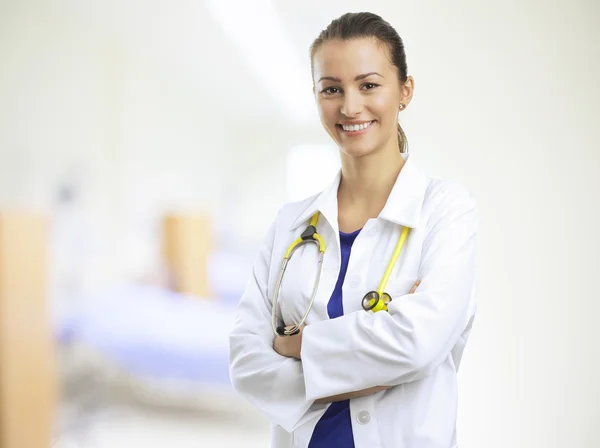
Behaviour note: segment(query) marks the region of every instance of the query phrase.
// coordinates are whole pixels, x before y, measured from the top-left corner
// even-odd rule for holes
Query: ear
[[[406,82],[401,86],[400,93],[400,103],[405,105],[404,110],[411,101],[414,93],[415,84],[413,76],[408,76]]]

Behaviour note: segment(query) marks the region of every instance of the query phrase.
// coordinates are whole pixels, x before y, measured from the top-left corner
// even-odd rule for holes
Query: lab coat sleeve
[[[436,204],[426,224],[427,232],[423,243],[419,273],[421,284],[415,293],[392,297],[388,312],[369,313],[361,310],[335,319],[319,322],[304,328],[301,354],[304,370],[307,398],[312,400],[382,385],[391,386],[421,379],[429,374],[450,355],[453,348],[468,325],[472,312],[471,302],[475,275],[476,237],[478,222],[475,201],[464,188],[457,184],[451,184],[435,195]]]
[[[275,224],[273,224],[255,262],[252,274],[237,309],[235,323],[229,339],[230,345],[230,375],[234,389],[269,418],[274,423],[291,432],[298,426],[313,402],[306,399],[302,364],[299,360],[281,356],[273,350],[274,336],[271,325],[271,300],[267,294],[267,288],[275,231]]]

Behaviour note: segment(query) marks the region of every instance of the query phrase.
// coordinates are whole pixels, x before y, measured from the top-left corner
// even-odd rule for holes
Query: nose
[[[360,94],[349,91],[345,94],[343,103],[340,112],[347,117],[354,117],[359,115],[362,111],[363,105],[362,98]]]

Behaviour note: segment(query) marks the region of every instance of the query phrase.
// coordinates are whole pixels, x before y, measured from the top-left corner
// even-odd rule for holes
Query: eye
[[[372,83],[366,83],[362,86],[364,90],[371,90],[379,86],[378,84]]]
[[[340,92],[340,89],[337,87],[329,87],[325,89],[321,92],[321,93],[325,95],[332,95],[336,94]]]

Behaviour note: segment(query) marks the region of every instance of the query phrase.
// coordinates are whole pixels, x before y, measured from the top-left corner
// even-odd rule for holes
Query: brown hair
[[[365,12],[359,13],[347,13],[332,21],[319,35],[310,47],[311,65],[311,71],[314,71],[313,62],[314,56],[319,47],[325,42],[333,40],[349,40],[359,38],[377,38],[382,44],[386,45],[390,58],[390,62],[397,68],[398,76],[400,83],[403,84],[407,81],[407,67],[406,56],[403,41],[394,28],[386,21],[376,14]],[[398,130],[399,148],[401,153],[408,153],[408,144],[406,136],[400,124],[398,124]]]

